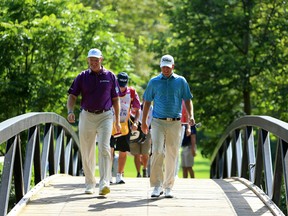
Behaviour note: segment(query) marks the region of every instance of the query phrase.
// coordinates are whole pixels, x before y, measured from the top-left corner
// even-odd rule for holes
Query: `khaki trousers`
[[[157,119],[153,118],[151,125],[152,149],[151,165],[150,178],[150,187],[162,186],[164,188],[168,188],[172,189],[175,179],[175,174],[176,162],[178,157],[180,145],[179,144],[181,140],[181,121],[169,121]],[[162,170],[164,166],[164,171]]]
[[[95,175],[96,161],[96,139],[98,144],[98,157],[100,178],[99,185],[110,185],[111,165],[110,140],[112,130],[113,120],[113,116],[112,111],[108,111],[100,114],[95,114],[82,110],[80,114],[79,123],[79,132],[80,146],[82,161],[85,177],[85,185],[91,184],[96,185]]]

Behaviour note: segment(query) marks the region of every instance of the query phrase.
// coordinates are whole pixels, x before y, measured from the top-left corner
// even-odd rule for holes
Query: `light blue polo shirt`
[[[172,75],[167,79],[162,73],[155,77],[150,80],[144,93],[143,98],[146,101],[153,102],[153,114],[152,114],[154,118],[177,118],[181,117],[182,109],[182,99],[187,100],[192,99],[193,97],[188,84],[185,78],[176,74],[172,73]]]

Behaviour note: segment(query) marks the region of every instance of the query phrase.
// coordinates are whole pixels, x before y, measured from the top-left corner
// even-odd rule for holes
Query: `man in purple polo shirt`
[[[90,194],[94,193],[96,182],[95,178],[96,158],[96,139],[98,143],[99,157],[99,170],[100,174],[99,189],[99,195],[107,195],[110,191],[111,158],[110,147],[110,139],[113,123],[113,114],[111,109],[113,105],[115,116],[115,124],[117,132],[120,132],[121,127],[120,122],[120,111],[119,86],[115,74],[104,68],[101,64],[103,60],[102,52],[98,49],[93,48],[88,53],[88,59],[89,69],[81,72],[74,80],[68,91],[69,94],[67,103],[68,115],[68,120],[71,124],[75,122],[75,116],[73,112],[77,97],[81,94],[81,112],[79,118],[79,133],[80,147],[85,178],[86,189],[85,193]]]

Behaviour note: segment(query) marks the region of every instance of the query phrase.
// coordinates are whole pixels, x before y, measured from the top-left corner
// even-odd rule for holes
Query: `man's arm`
[[[186,100],[185,103],[186,108],[188,115],[189,119],[189,123],[190,125],[194,125],[195,124],[194,115],[193,104],[192,100],[188,99],[190,100]]]
[[[191,134],[190,138],[191,140],[191,153],[195,158],[196,154],[196,148],[197,150],[196,143],[196,134]]]
[[[147,123],[147,119],[149,111],[151,104],[151,102],[149,101],[144,101],[143,108],[142,123],[141,128],[144,134],[148,134],[149,127],[148,127]]]
[[[67,115],[68,122],[73,123],[75,123],[75,119],[74,108],[77,98],[75,95],[71,94],[69,94],[68,97],[67,103],[68,117]]]
[[[121,128],[120,121],[120,98],[118,97],[114,97],[116,98],[112,98],[112,102],[114,110],[115,120],[115,128],[117,133],[120,133]]]
[[[140,113],[140,109],[138,107],[137,109],[133,109],[135,112],[134,121],[132,125],[132,130],[135,130],[133,131],[137,130],[139,122]]]

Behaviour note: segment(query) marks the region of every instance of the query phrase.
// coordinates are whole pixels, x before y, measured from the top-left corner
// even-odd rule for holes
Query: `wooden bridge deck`
[[[239,181],[232,179],[225,180],[199,179],[176,179],[175,185],[173,190],[175,197],[171,199],[164,198],[163,196],[159,198],[150,198],[151,190],[148,178],[126,178],[126,184],[111,184],[111,193],[104,197],[98,195],[98,185],[94,194],[88,195],[84,193],[84,177],[74,177],[66,175],[57,175],[48,178],[42,184],[38,184],[35,188],[25,196],[22,200],[8,215],[34,216],[42,216],[49,215],[58,216],[62,215],[73,216],[106,215],[113,216],[117,215],[134,216],[155,215],[160,216],[165,215],[179,215],[183,216],[188,215],[214,216],[249,215],[273,215],[265,204],[252,191]]]

